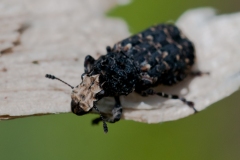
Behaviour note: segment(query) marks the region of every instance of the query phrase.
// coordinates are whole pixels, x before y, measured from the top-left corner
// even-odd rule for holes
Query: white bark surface
[[[53,74],[74,86],[80,83],[83,70],[83,62],[86,55],[90,54],[97,58],[97,53],[105,54],[105,47],[125,38],[130,35],[124,22],[118,19],[109,18],[105,17],[104,12],[113,6],[117,4],[117,0],[102,0],[101,3],[97,0],[43,0],[39,1],[25,0],[5,0],[0,2],[0,50],[1,54],[0,61],[0,119],[8,119],[33,115],[61,113],[70,112],[70,97],[71,89],[65,85],[57,81],[52,81],[44,77],[46,73]],[[235,92],[240,87],[240,13],[224,15],[216,15],[213,9],[209,8],[189,10],[181,16],[177,22],[177,24],[182,30],[195,44],[197,57],[197,62],[195,69],[211,72],[209,76],[205,75],[200,77],[189,78],[175,86],[169,87],[160,86],[155,89],[163,92],[180,95],[194,102],[197,109],[202,110],[211,104]],[[123,119],[133,120],[142,122],[155,123],[178,119],[192,114],[193,110],[178,100],[170,100],[155,96],[144,98],[134,93],[126,97],[122,95],[121,100],[123,107]],[[98,103],[99,110],[105,113],[110,113],[114,103],[112,98],[105,98]]]

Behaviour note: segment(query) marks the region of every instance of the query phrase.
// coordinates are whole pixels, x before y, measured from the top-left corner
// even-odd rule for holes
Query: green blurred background
[[[198,114],[175,121],[158,124],[146,124],[130,121],[121,121],[115,124],[109,124],[109,133],[104,135],[101,125],[92,127],[90,121],[98,115],[90,115],[78,117],[71,113],[67,114],[44,116],[39,116],[0,122],[0,160],[22,160],[29,159],[40,160],[44,159],[59,160],[91,159],[108,160],[136,159],[143,160],[147,159],[188,160],[227,160],[240,160],[240,127],[239,123],[240,119],[240,103],[239,101],[240,93],[239,91],[229,97],[212,105],[208,108]],[[176,20],[185,10],[198,7],[207,6],[211,6],[217,9],[221,13],[226,13],[235,12],[240,10],[240,0],[206,0],[182,0],[178,1],[174,0],[134,0],[131,4],[124,6],[118,6],[107,13],[109,16],[120,17],[126,20],[132,33],[137,32],[153,24],[170,20]]]

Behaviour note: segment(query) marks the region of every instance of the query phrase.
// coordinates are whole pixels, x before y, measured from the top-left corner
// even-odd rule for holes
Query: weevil
[[[84,72],[81,77],[82,81],[80,84],[75,87],[68,84],[55,76],[47,74],[46,77],[52,79],[57,79],[68,85],[72,88],[71,99],[71,111],[77,115],[83,115],[88,113],[94,109],[100,114],[100,117],[93,120],[92,123],[97,124],[101,121],[103,121],[103,128],[105,133],[109,132],[106,122],[114,123],[120,120],[122,113],[122,107],[119,97],[123,95],[127,96],[129,94],[134,91],[143,96],[157,95],[163,97],[173,99],[178,99],[193,109],[196,114],[197,111],[194,106],[194,103],[176,95],[167,94],[162,92],[155,92],[152,88],[159,85],[164,85],[171,86],[183,80],[192,73],[191,69],[195,61],[195,53],[193,44],[175,25],[169,24],[160,24],[151,27],[143,31],[117,43],[112,47],[106,47],[106,55],[102,55],[96,61],[92,56],[88,55],[85,57],[84,66]],[[115,101],[112,111],[112,117],[103,117],[103,116],[95,104],[104,97],[114,97]]]

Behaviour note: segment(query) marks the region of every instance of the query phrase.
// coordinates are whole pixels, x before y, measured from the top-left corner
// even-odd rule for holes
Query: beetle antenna
[[[74,87],[62,80],[54,76],[55,75],[46,74],[45,77],[53,80],[56,79],[62,82],[67,85],[73,89]]]
[[[101,118],[103,122],[103,129],[106,134],[108,132],[108,128],[106,122],[103,117],[101,113],[98,108],[94,105],[93,108],[99,113]]]

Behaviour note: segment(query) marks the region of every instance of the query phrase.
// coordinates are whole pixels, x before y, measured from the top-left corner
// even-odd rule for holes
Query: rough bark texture
[[[47,73],[53,74],[74,86],[80,83],[83,70],[83,62],[84,58],[88,53],[96,57],[98,53],[105,54],[105,47],[125,38],[129,35],[126,25],[120,20],[105,17],[104,12],[108,9],[116,4],[118,0],[103,0],[100,2],[97,0],[71,0],[67,1],[63,0],[44,0],[40,1],[24,0],[5,0],[0,2],[0,50],[1,54],[0,61],[0,119],[8,119],[34,115],[70,112],[70,97],[71,89],[57,81],[52,81],[43,77]],[[211,104],[229,95],[238,89],[240,85],[240,47],[239,43],[240,35],[240,13],[236,13],[227,15],[216,15],[214,10],[210,8],[203,8],[188,11],[181,16],[177,22],[177,24],[187,36],[190,39],[194,42],[197,53],[197,64],[194,69],[211,72],[209,76],[205,75],[200,77],[189,78],[175,86],[171,87],[165,87],[160,86],[155,89],[166,93],[179,94],[194,102],[197,109],[202,110]],[[174,120],[191,115],[194,111],[180,101],[161,98],[157,96],[149,97],[142,97],[134,93],[126,97],[122,95],[123,114],[122,118],[137,121],[151,123],[156,123],[164,121]],[[112,98],[105,98],[98,103],[99,110],[105,113],[110,113],[114,102]]]

